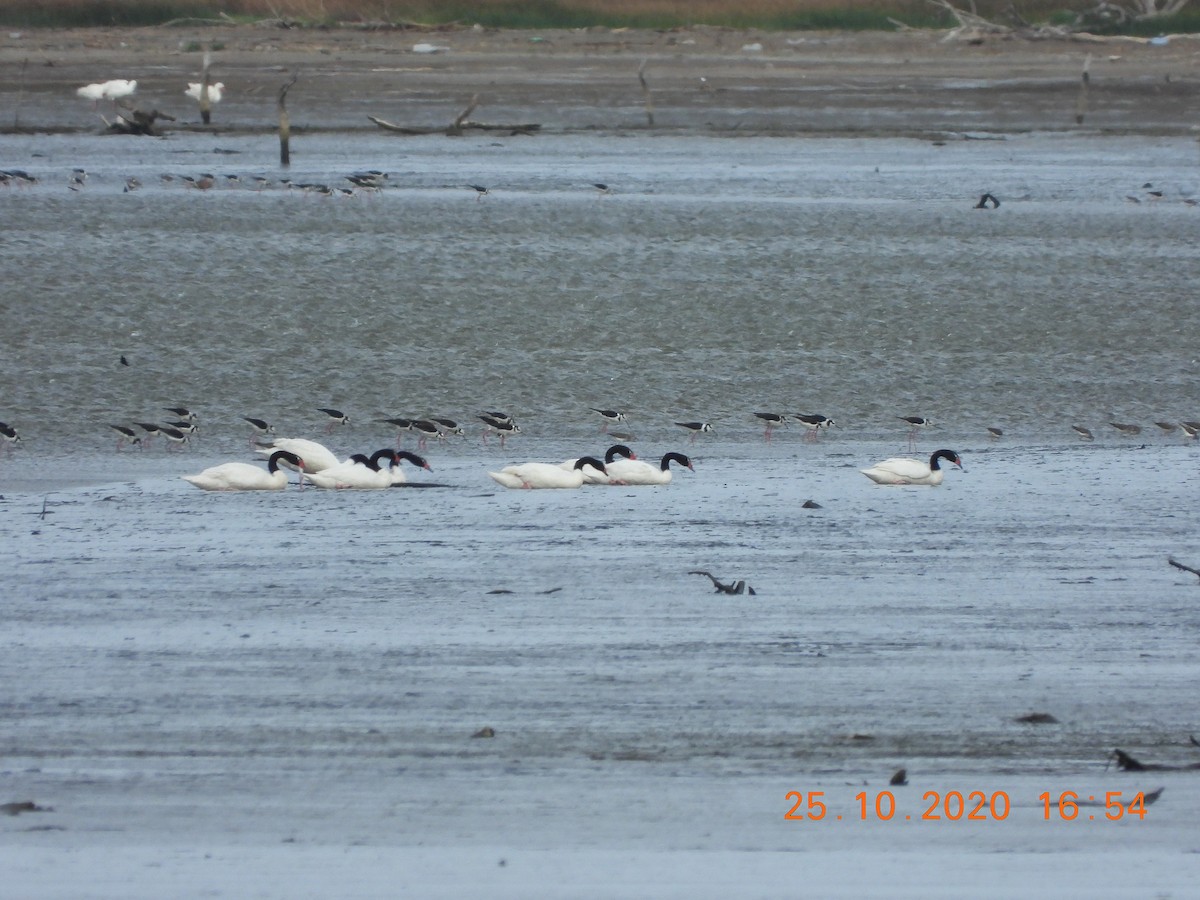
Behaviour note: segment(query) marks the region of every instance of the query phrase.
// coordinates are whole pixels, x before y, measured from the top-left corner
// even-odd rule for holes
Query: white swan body
[[[272,454],[267,471],[249,463],[232,462],[209,468],[196,475],[180,476],[186,481],[203,490],[215,491],[282,490],[288,484],[287,473],[279,468],[281,461],[287,461],[303,471],[304,462],[302,458],[282,450]]]
[[[347,461],[339,460],[337,456],[325,446],[317,442],[305,439],[276,438],[267,446],[258,450],[259,454],[269,456],[277,450],[284,450],[299,456],[305,460],[305,470],[309,473],[319,472],[341,465]]]
[[[954,451],[942,449],[931,455],[928,463],[916,459],[899,457],[887,459],[860,471],[877,484],[890,485],[919,485],[936,486],[942,483],[945,471],[940,468],[939,461],[944,459],[964,470],[960,456]]]
[[[623,444],[616,444],[607,449],[604,459],[606,467],[610,465],[619,457],[629,460],[636,460],[637,456],[632,449]],[[609,475],[589,465],[584,472],[584,484],[606,484],[610,482]],[[559,467],[567,471],[575,468],[578,458],[573,458],[560,463]]]
[[[576,461],[573,468],[566,470],[556,464],[533,462],[509,466],[498,472],[488,472],[489,476],[504,487],[514,489],[568,489],[581,487],[585,480],[584,467],[590,466],[603,473],[605,469],[604,463],[593,457],[583,457]]]
[[[386,448],[375,453],[369,458],[361,454],[356,454],[344,463],[315,473],[305,473],[304,477],[310,482],[324,489],[381,489],[390,487],[392,483],[392,475],[390,471],[380,466],[380,459],[388,458],[390,466],[397,462],[396,451]]]
[[[221,102],[224,84],[220,82],[209,84],[208,92],[210,102],[215,104]],[[187,90],[184,92],[187,97],[199,102],[201,97],[201,83],[188,83]]]
[[[671,462],[675,462],[694,471],[694,467],[690,459],[682,453],[670,452],[663,456],[660,465],[656,466],[645,461],[633,459],[616,460],[608,466],[609,483],[619,485],[664,485],[672,482]]]

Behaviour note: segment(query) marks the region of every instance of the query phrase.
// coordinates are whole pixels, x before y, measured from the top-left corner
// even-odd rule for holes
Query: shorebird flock
[[[179,451],[199,441],[201,431],[198,414],[185,406],[162,407],[147,417],[106,423],[115,435],[117,451],[134,449],[144,451],[163,445],[168,451]],[[372,423],[395,428],[394,446],[401,450],[407,438],[415,438],[417,450],[425,451],[431,443],[466,437],[468,426],[448,416],[421,415],[377,418]],[[838,426],[834,419],[822,413],[748,412],[746,422],[757,422],[767,443],[795,423],[801,426],[802,443],[811,443]],[[501,450],[507,449],[507,441],[524,433],[513,415],[497,410],[486,410],[472,416],[484,445],[496,437]],[[592,407],[588,409],[600,419],[599,432],[616,441],[636,441],[635,432],[628,430],[631,414],[621,409]],[[351,415],[335,407],[314,407],[312,418],[297,430],[312,428],[328,434],[351,425]],[[274,424],[259,416],[246,415],[239,417],[246,427],[245,435],[249,445],[255,447],[257,441],[274,439],[278,432]],[[1171,421],[1161,419],[1153,423],[1159,435],[1194,440],[1200,433],[1200,420]],[[925,416],[906,415],[896,417],[911,452],[919,436],[928,429],[937,429],[933,420]],[[672,420],[670,424],[686,434],[691,445],[718,430],[711,420]],[[22,440],[16,427],[0,420],[0,452],[11,453]],[[1138,423],[1110,421],[1108,425],[1117,439],[1135,439],[1144,435],[1143,427]],[[1068,429],[1080,441],[1096,440],[1095,429],[1075,422]],[[1007,433],[997,426],[985,426],[980,433],[990,441],[1002,440]],[[721,422],[724,433],[739,430],[735,422]]]
[[[392,182],[390,174],[381,170],[365,170],[348,173],[331,182],[295,180],[287,177],[270,177],[261,173],[252,174],[203,172],[192,174],[165,172],[158,174],[157,181],[161,188],[178,187],[207,193],[212,191],[289,192],[299,196],[334,198],[368,197],[399,186]],[[81,167],[75,167],[60,176],[70,190],[79,192],[90,182],[93,190],[109,188],[127,193],[142,189],[145,183],[140,176],[123,174],[91,173]],[[21,169],[0,170],[0,187],[28,188],[60,183],[59,177],[33,174]],[[488,186],[472,183],[459,186],[442,186],[449,190],[464,192],[465,196],[481,201],[493,193]],[[602,196],[615,193],[612,186],[587,183],[573,186]],[[417,185],[421,190],[429,190],[427,185]]]

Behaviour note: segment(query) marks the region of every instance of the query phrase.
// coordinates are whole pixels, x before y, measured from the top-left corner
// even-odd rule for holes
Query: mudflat
[[[177,117],[168,127],[190,128],[200,120],[195,102],[183,96],[188,82],[199,80],[204,49],[211,49],[211,77],[226,87],[211,127],[235,130],[275,127],[279,88],[297,76],[286,100],[293,127],[318,130],[376,130],[370,115],[411,128],[445,127],[477,98],[472,120],[497,124],[534,124],[559,132],[643,129],[696,133],[916,135],[1083,130],[1103,133],[1178,134],[1194,131],[1200,44],[1189,34],[1156,41],[1088,38],[1042,40],[989,35],[970,40],[941,31],[899,31],[891,33],[765,32],[699,27],[665,31],[607,29],[508,31],[466,26],[441,30],[303,29],[257,26],[184,25],[175,27],[7,31],[0,36],[0,127],[9,130],[96,131],[114,114],[75,95],[81,85],[117,78],[138,80],[137,105]],[[1086,64],[1090,83],[1079,123],[1081,83]]]

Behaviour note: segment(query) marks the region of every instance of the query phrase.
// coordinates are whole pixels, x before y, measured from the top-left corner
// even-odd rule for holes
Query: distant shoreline
[[[985,37],[977,41],[947,40],[947,32],[774,32],[703,27],[666,31],[597,28],[542,31],[471,29],[433,32],[206,27],[35,30],[0,33],[0,132],[90,133],[103,130],[102,114],[74,94],[80,85],[112,78],[137,79],[139,104],[177,117],[164,131],[202,130],[195,105],[182,95],[187,82],[198,80],[204,50],[211,50],[213,78],[226,84],[226,97],[214,113],[212,132],[269,133],[277,126],[277,91],[294,73],[299,79],[288,100],[293,129],[374,132],[371,116],[419,129],[442,130],[478,97],[473,121],[540,125],[547,134],[657,130],[665,133],[827,135],[939,138],[1044,131],[1169,135],[1192,134],[1198,122],[1191,110],[1197,41],[1183,35],[1159,47],[1134,38],[1094,42]],[[1085,60],[1090,78],[1084,123],[1075,121]]]

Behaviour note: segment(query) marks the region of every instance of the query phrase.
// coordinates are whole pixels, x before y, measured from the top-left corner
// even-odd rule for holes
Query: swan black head
[[[607,449],[605,456],[605,463],[611,463],[619,456],[629,459],[637,460],[637,457],[633,450],[624,444],[616,444]]]
[[[662,457],[661,466],[662,471],[668,470],[670,463],[675,462],[694,471],[694,467],[691,460],[687,455],[677,452],[669,452]]]
[[[945,460],[957,466],[965,472],[959,454],[954,451],[947,449],[940,449],[933,453],[930,458],[930,466],[931,470],[936,471],[940,469],[939,460]]]
[[[432,471],[426,459],[416,454],[406,450],[396,451],[396,455],[397,465],[400,459],[406,460],[415,465],[421,468]]]
[[[285,463],[294,468],[300,470],[304,468],[304,462],[298,455],[287,451],[278,450],[271,455],[268,462],[268,466],[269,472],[274,473],[279,469],[281,463]]]
[[[573,469],[581,470],[586,465],[592,466],[601,472],[607,475],[607,470],[605,464],[594,457],[586,456],[578,459],[574,465]]]

